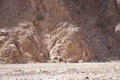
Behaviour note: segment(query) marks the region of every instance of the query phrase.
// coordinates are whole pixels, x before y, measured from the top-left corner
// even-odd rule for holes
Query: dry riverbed
[[[120,62],[109,62],[105,63],[65,63],[67,64],[63,63],[43,63],[27,64],[0,64],[0,80],[120,80]]]

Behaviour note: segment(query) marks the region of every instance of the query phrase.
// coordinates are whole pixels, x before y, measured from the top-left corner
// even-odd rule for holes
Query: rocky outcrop
[[[16,26],[20,23],[18,22],[30,21],[30,22],[34,20],[35,19],[37,14],[42,14],[45,18],[43,19],[47,21],[45,22],[55,22],[64,21],[71,20],[70,17],[69,13],[66,6],[62,0],[28,0],[24,1],[14,0],[3,0],[5,1],[1,1],[0,4],[0,28],[4,27],[8,27],[6,28]]]
[[[18,63],[35,62],[45,62],[50,59],[52,60],[54,58],[59,56],[64,59],[68,62],[78,62],[79,60],[88,61],[93,60],[94,58],[94,54],[85,41],[81,33],[80,32],[80,28],[75,26],[71,24],[66,22],[62,22],[58,24],[55,26],[53,27],[58,27],[50,32],[51,33],[43,34],[42,32],[38,32],[42,30],[37,28],[35,28],[39,26],[34,26],[33,23],[29,22],[24,22],[26,23],[21,23],[16,27],[10,28],[8,31],[7,29],[1,30],[0,43],[1,41],[0,48],[0,60],[7,63]]]
[[[83,37],[83,36],[80,31],[80,27],[77,27],[73,25],[66,22],[62,22],[64,23],[61,23],[55,26],[61,26],[51,32],[50,37],[50,41],[48,47],[48,49],[50,54],[50,58],[53,59],[56,57],[60,57],[68,62],[78,62],[80,60],[87,61],[94,60],[94,56],[95,58],[94,54],[85,41]]]
[[[59,56],[68,62],[78,62],[79,60],[88,61],[93,60],[94,58],[94,54],[84,39],[83,35],[81,32],[80,28],[75,26],[75,24],[70,15],[66,5],[64,4],[63,0],[26,0],[25,2],[12,0],[10,1],[4,1],[1,3],[3,8],[0,10],[6,13],[1,13],[2,16],[8,16],[3,19],[5,20],[0,21],[2,23],[1,26],[5,26],[5,27],[9,25],[11,28],[8,29],[10,30],[7,30],[8,28],[5,29],[5,31],[1,31],[0,42],[1,40],[0,59],[2,61],[4,61],[10,63],[14,63],[33,62],[46,62],[47,60],[51,60],[55,57],[59,57]],[[42,21],[37,21],[36,19],[38,14],[41,14],[44,18],[44,20]],[[10,12],[11,16],[7,15],[5,8],[6,9]],[[8,24],[4,23],[4,21],[8,21]],[[9,9],[8,4],[10,4],[11,5]],[[18,25],[16,27],[12,27],[14,25]],[[19,9],[19,11],[16,11],[16,9]],[[13,19],[11,23],[11,18]],[[26,21],[31,21],[29,22],[24,22]],[[13,7],[13,5],[15,6],[17,7]],[[6,8],[3,7],[6,6]],[[21,8],[19,7],[22,6]],[[21,11],[22,9],[22,13]]]
[[[49,58],[47,49],[45,47],[42,42],[43,40],[41,36],[38,32],[38,30],[37,32],[34,25],[33,27],[33,24],[29,22],[25,22],[27,23],[20,23],[17,27],[13,27],[13,28],[8,30],[6,29],[2,30],[1,28],[1,33],[0,40],[1,44],[0,45],[1,45],[0,52],[0,60],[4,62],[13,63],[18,63],[33,62],[43,62],[47,60]]]
[[[120,24],[119,23],[119,18],[120,20],[119,13],[119,0],[91,0],[64,0],[64,1],[66,4],[72,17],[72,19],[74,19],[78,25],[79,26],[82,28],[82,31],[85,37],[85,38],[89,45],[90,47],[91,45],[92,49],[96,56],[96,59],[100,61],[107,61],[108,58],[117,59],[119,59],[120,55],[119,56],[120,51],[120,47],[119,40],[120,42],[120,37],[117,33],[116,35],[115,29],[116,25]],[[102,27],[99,26],[102,25]]]
[[[109,53],[110,58],[114,59],[117,60],[115,59],[120,59],[120,47],[119,47],[120,45],[119,40],[120,42],[120,37],[119,33],[118,33],[114,31],[120,29],[118,28],[120,21],[120,0],[105,0],[107,1],[101,0],[99,4],[102,4],[98,6],[100,6],[99,11],[101,11],[101,15],[100,19],[102,19],[104,21],[105,25],[105,26],[102,30],[102,34],[103,32],[106,40],[107,45],[106,43],[106,45],[108,49],[110,54]]]
[[[118,24],[115,29],[116,32],[120,32],[120,24]]]

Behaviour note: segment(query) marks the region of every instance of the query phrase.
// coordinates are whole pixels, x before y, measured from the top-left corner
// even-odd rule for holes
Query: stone
[[[56,25],[49,23],[48,24],[50,25],[46,25],[46,28],[43,28],[44,31],[47,27],[51,34],[47,33],[47,34],[48,35],[44,36],[46,34],[44,34],[38,30],[37,30],[35,25],[34,24],[29,22],[25,22],[17,25],[21,27],[15,27],[6,32],[10,33],[9,34],[10,36],[7,40],[7,37],[1,37],[1,41],[3,40],[4,43],[1,46],[1,57],[5,58],[8,63],[13,63],[30,62],[44,62],[50,59],[52,60],[55,56],[56,57],[58,58],[57,62],[78,62],[79,60],[83,60],[83,62],[89,61],[94,59],[94,55],[92,51],[89,47],[84,40],[84,36],[83,38],[81,31],[80,33],[80,28],[75,26],[74,25],[67,22],[58,23],[58,25],[56,22]],[[51,30],[50,26],[53,25]],[[49,50],[49,55],[48,53]],[[25,27],[26,26],[28,27]]]
[[[118,24],[115,29],[115,32],[120,32],[120,24]]]
[[[8,31],[7,33],[6,29],[0,29],[0,36],[4,36],[8,35]]]
[[[93,59],[94,59],[94,55],[87,44],[84,41],[84,39],[80,32],[80,28],[79,27],[75,27],[75,26],[68,23],[66,24],[67,23],[63,23],[63,25],[52,32],[51,33],[52,37],[51,35],[50,41],[51,41],[49,45],[50,47],[50,58],[57,57],[55,56],[60,56],[68,62],[76,62],[80,60],[80,59],[84,61],[89,61]]]
[[[1,50],[0,53],[1,51],[1,55],[3,59],[5,58],[8,63],[16,63],[20,61],[18,60],[20,56],[19,51],[18,51],[16,46],[14,45],[16,44],[4,44],[4,45]],[[17,58],[16,59],[16,57],[17,57]]]
[[[5,36],[0,36],[0,47],[3,43],[4,45],[4,41],[5,42],[9,39]]]
[[[95,57],[93,52],[85,40],[84,35],[81,31],[80,27],[75,26],[78,25],[73,21],[70,13],[66,5],[63,0],[33,0],[19,1],[23,4],[18,4],[19,0],[14,1],[16,2],[11,2],[10,9],[6,10],[11,13],[10,17],[7,12],[1,14],[3,17],[4,15],[8,17],[3,20],[5,21],[0,21],[0,27],[2,22],[2,27],[4,25],[3,29],[0,29],[0,60],[6,61],[9,63],[20,63],[39,62],[48,62],[46,61],[51,60],[55,57],[59,58],[58,59],[57,62],[78,62],[80,59],[84,62],[94,60]],[[44,20],[42,21],[36,21],[36,14],[37,14],[40,13],[44,15]],[[73,5],[69,5],[71,6],[69,7],[73,9]],[[5,6],[7,6],[7,1],[3,2],[6,3]],[[78,21],[79,24],[82,21]],[[4,5],[2,11],[3,10],[4,12]],[[0,11],[1,12],[1,8]]]
[[[39,35],[36,35],[39,33],[34,29],[33,28],[33,24],[29,22],[24,22],[26,23],[21,23],[17,26],[19,27],[15,27],[11,29],[5,31],[6,34],[7,32],[10,36],[9,37],[5,36],[0,36],[0,46],[1,44],[0,55],[1,61],[6,61],[8,63],[20,63],[35,62],[40,62],[47,61],[48,56],[47,49],[45,49],[43,43],[42,45],[42,40],[41,40]],[[35,29],[35,26],[34,27]]]

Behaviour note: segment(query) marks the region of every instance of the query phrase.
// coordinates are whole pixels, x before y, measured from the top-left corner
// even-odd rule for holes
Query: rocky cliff
[[[119,24],[120,14],[120,6],[119,0],[99,0],[101,1],[94,0],[90,1],[92,0],[74,0],[68,1],[70,0],[64,0],[64,1],[68,7],[70,13],[75,22],[82,28],[82,31],[84,35],[87,42],[92,49],[96,56],[96,60],[97,59],[101,61],[106,61],[107,58],[112,59],[119,59],[120,55],[120,45],[119,40],[120,42],[120,38],[119,31],[117,34],[115,31],[116,26]]]
[[[116,55],[119,59],[120,50],[119,52],[120,48],[119,38],[114,31],[115,25],[119,24],[119,4],[118,2],[114,3],[114,0],[110,0],[106,1],[102,0],[100,1],[92,0],[94,1],[88,0],[36,0],[1,0],[0,5],[0,58],[0,62],[11,63],[18,63],[39,62],[57,61],[70,62],[89,61],[94,60],[105,61],[109,58],[113,57],[113,55],[116,59]]]

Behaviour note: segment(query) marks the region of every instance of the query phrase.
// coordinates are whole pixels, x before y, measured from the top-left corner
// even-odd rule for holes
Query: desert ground
[[[0,80],[120,80],[120,61],[115,62],[93,63],[95,62],[91,63],[37,63],[21,64],[1,64],[0,67]]]
[[[120,80],[120,0],[0,0],[0,80]],[[67,62],[65,63],[56,63],[58,62]],[[90,62],[94,60],[96,62]],[[73,63],[78,62],[80,63]]]

